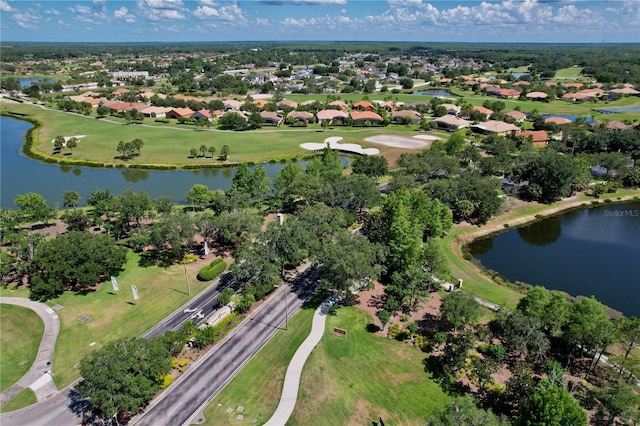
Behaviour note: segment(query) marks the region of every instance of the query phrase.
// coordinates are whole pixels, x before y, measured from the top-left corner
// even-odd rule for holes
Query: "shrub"
[[[198,280],[203,281],[210,281],[214,279],[220,275],[227,267],[227,262],[220,258],[217,258],[208,265],[200,269],[197,276]]]
[[[229,304],[234,293],[232,288],[228,287],[227,287],[220,293],[219,300],[219,304],[222,306]]]
[[[396,338],[401,331],[401,327],[399,323],[394,323],[389,327],[388,332],[388,337],[391,338]]]
[[[403,314],[401,317],[401,321],[403,322],[407,322],[410,318],[407,314]]]
[[[445,332],[437,332],[434,337],[435,342],[438,344],[442,344],[446,343],[447,339],[447,336]]]
[[[423,349],[428,346],[429,342],[427,338],[425,336],[419,335],[415,335],[413,341],[414,346],[422,350]]]
[[[174,380],[173,376],[169,375],[165,375],[162,379],[161,389],[167,388],[173,381]]]
[[[506,350],[504,346],[500,345],[490,344],[483,344],[478,347],[479,352],[496,360],[500,361],[504,358],[506,354]]]
[[[188,364],[189,360],[185,358],[186,359],[182,359],[179,363],[179,366],[181,367],[185,367]]]
[[[171,361],[172,368],[177,368],[179,363],[178,359],[176,358],[172,358]]]

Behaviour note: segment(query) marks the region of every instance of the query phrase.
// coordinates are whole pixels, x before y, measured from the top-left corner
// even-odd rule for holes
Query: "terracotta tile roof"
[[[506,115],[511,117],[518,121],[521,121],[526,119],[527,117],[528,116],[524,113],[520,111],[514,110],[515,111],[511,111],[505,114]]]
[[[351,111],[350,114],[351,118],[355,121],[381,121],[383,120],[381,116],[376,113],[369,111]]]
[[[353,104],[353,108],[360,108],[368,110],[373,110],[375,109],[374,105],[370,102],[365,100],[361,100],[361,101],[356,102]]]
[[[112,93],[112,95],[116,96],[128,93],[130,92],[130,90],[125,88],[121,88],[114,90]]]
[[[566,118],[560,117],[548,117],[544,119],[545,124],[546,123],[551,123],[559,125],[562,125],[572,123],[572,121]]]
[[[343,119],[348,117],[348,114],[345,112],[340,110],[327,109],[318,111],[317,116],[318,120],[332,120],[336,118],[341,118]]]
[[[282,116],[274,112],[268,111],[260,111],[260,116],[264,119],[268,121],[279,123],[282,122],[283,118]]]
[[[493,114],[494,111],[490,109],[486,108],[482,106],[473,106],[472,109],[473,110],[481,113],[486,115],[487,117]]]
[[[277,106],[280,107],[286,106],[290,108],[296,108],[298,105],[298,103],[294,101],[287,99],[283,99],[277,103]]]
[[[534,91],[527,94],[526,95],[527,98],[534,99],[544,99],[548,98],[549,95],[547,93],[538,91]]]
[[[534,145],[539,145],[548,143],[550,138],[547,132],[543,130],[537,131],[525,131],[520,133],[520,136],[525,137],[530,137]]]
[[[394,120],[403,118],[407,117],[411,119],[411,120],[415,122],[419,122],[421,119],[421,114],[415,111],[411,110],[399,110],[401,111],[396,111],[392,113],[392,119]]]
[[[292,111],[287,114],[287,118],[291,117],[295,120],[302,120],[307,121],[313,119],[314,115],[311,113],[304,111]]]
[[[500,121],[490,120],[486,122],[479,123],[473,126],[474,127],[486,132],[499,134],[514,133],[516,134],[520,132],[520,128],[512,124]]]
[[[467,127],[472,123],[468,121],[449,114],[446,115],[435,119],[434,118],[434,122],[445,125],[448,127],[454,127],[458,128]]]

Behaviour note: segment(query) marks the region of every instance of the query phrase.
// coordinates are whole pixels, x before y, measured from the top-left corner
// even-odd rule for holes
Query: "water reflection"
[[[468,248],[469,252],[473,255],[480,255],[485,254],[490,251],[493,247],[493,243],[494,239],[493,237],[488,237],[490,238],[485,238],[479,239],[473,242]]]
[[[122,175],[125,181],[134,183],[147,180],[149,178],[149,174],[147,170],[133,169],[122,169]]]
[[[83,171],[79,168],[77,168],[73,170],[73,174],[76,176],[81,176],[82,172]]]
[[[72,166],[70,165],[62,165],[61,164],[60,169],[63,173],[67,173],[72,170]]]
[[[519,236],[525,242],[535,246],[542,247],[546,246],[555,242],[560,238],[562,231],[562,221],[560,217],[553,217],[542,221],[531,224],[532,225],[517,228]]]

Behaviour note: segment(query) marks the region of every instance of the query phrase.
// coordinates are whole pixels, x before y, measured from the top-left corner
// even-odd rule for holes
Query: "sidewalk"
[[[0,405],[1,407],[25,388],[29,387],[35,392],[38,402],[42,401],[58,391],[53,381],[50,373],[52,366],[53,354],[60,327],[59,319],[56,313],[50,307],[43,303],[35,302],[25,298],[13,297],[0,297],[0,304],[8,304],[22,306],[33,310],[41,317],[44,323],[44,333],[35,359],[30,369],[13,385],[0,394]]]
[[[316,309],[313,319],[311,332],[295,353],[287,369],[285,377],[280,401],[276,410],[272,416],[263,426],[284,426],[293,412],[296,403],[302,370],[307,359],[324,334],[326,320],[326,316],[330,309],[340,298],[337,294],[327,299]]]

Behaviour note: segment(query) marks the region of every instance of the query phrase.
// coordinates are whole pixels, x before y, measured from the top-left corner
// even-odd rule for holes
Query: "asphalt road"
[[[0,415],[0,426],[75,426],[81,423],[82,413],[88,410],[88,403],[75,397],[73,390],[74,383],[46,400],[22,409]],[[215,282],[180,308],[145,333],[142,337],[149,339],[162,334],[168,330],[178,330],[184,322],[192,319],[198,323],[203,322],[207,315],[217,308],[217,301],[221,290],[230,285],[228,279],[224,275],[220,280]]]
[[[247,320],[242,322],[223,342],[217,345],[196,364],[157,400],[153,401],[143,414],[133,419],[130,423],[139,426],[176,426],[198,420],[204,408],[242,368],[268,341],[277,331],[285,326],[285,312],[290,315],[299,309],[307,298],[314,292],[317,281],[312,267],[299,276],[294,285],[281,287],[260,306]]]

